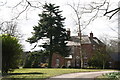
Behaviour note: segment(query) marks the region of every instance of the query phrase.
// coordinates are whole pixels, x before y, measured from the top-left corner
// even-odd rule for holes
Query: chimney
[[[67,30],[67,34],[70,38],[71,34],[70,28],[67,28],[66,32]]]
[[[91,38],[93,38],[93,34],[91,30],[90,37]]]

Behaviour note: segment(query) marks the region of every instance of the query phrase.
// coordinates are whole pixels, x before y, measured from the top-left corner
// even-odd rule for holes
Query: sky
[[[38,14],[39,14],[43,11],[42,10],[29,7],[26,11],[19,16],[17,20],[14,21],[18,22],[18,27],[20,32],[23,36],[21,40],[21,41],[23,45],[24,51],[30,51],[33,47],[34,44],[32,44],[32,45],[25,41],[26,40],[33,35],[30,33],[33,32],[33,26],[37,25],[39,19]],[[99,38],[100,36],[100,38],[105,35],[109,35],[109,38],[116,38],[118,34],[114,31],[111,29],[115,29],[117,31],[118,24],[117,21],[118,15],[116,14],[110,21],[105,15],[104,17],[103,15],[104,12],[102,10],[99,14],[99,16],[102,16],[97,18],[86,27],[82,32],[82,34],[87,35],[92,31],[94,35],[95,36]],[[77,27],[75,23],[74,18],[76,21],[76,16],[72,8],[66,4],[72,4],[72,6],[74,2],[76,5],[79,1],[80,3],[80,5],[84,6],[89,4],[92,1],[97,2],[99,3],[104,1],[102,0],[30,0],[33,5],[37,5],[37,1],[41,2],[43,4],[44,2],[48,2],[53,3],[59,6],[60,6],[60,10],[62,10],[62,16],[66,17],[65,24],[65,28],[70,28],[72,36],[77,35],[77,31],[76,33]],[[12,8],[21,1],[23,1],[21,0],[0,0],[0,5],[5,4],[3,3],[7,2],[4,6],[0,6],[0,22],[7,21],[9,21],[18,15],[24,8],[24,4],[27,4],[24,2],[25,3],[14,8]],[[118,1],[120,0],[109,0],[110,2],[110,9],[113,9],[117,7],[118,5]],[[89,19],[94,13],[90,14],[86,14],[82,16],[81,23],[85,20]],[[38,48],[34,49],[36,50],[40,49]],[[24,1],[26,0],[23,0]]]

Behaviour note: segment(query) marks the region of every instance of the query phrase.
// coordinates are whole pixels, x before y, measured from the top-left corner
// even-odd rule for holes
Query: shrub
[[[18,67],[21,63],[21,59],[22,53],[21,55],[22,51],[22,47],[19,43],[18,39],[7,34],[6,35],[4,34],[1,36],[2,40],[2,73],[5,74],[3,73],[8,73],[8,71],[12,71],[17,68],[18,68]]]
[[[120,79],[120,72],[112,72],[114,73],[109,73],[104,76],[107,76],[109,78]]]

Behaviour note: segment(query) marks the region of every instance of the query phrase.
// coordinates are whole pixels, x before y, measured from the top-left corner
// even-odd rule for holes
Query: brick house
[[[65,57],[63,57],[56,53],[55,55],[55,52],[52,58],[52,67],[63,67],[61,66],[70,67],[75,67],[80,68],[81,64],[80,59],[80,42],[79,33],[78,36],[71,36],[70,34],[70,30],[67,31],[67,32],[70,37],[71,38],[67,41],[67,45],[69,49],[70,47],[70,51],[69,56]],[[99,38],[94,37],[92,31],[89,36],[87,35],[81,35],[82,40],[81,41],[82,52],[83,56],[83,60],[84,68],[89,66],[88,63],[88,59],[90,59],[92,57],[94,50],[99,48],[100,47],[106,46],[98,39]]]

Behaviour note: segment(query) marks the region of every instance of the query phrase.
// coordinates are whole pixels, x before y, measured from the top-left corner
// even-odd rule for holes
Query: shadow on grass
[[[39,74],[37,75],[42,74],[47,74],[45,73],[40,73],[36,72],[32,72],[30,73],[12,73],[2,74],[3,78],[4,76],[17,75],[31,75],[29,74],[33,75],[31,74],[35,75],[33,74]]]
[[[6,75],[25,75],[34,74],[32,75],[37,74],[45,74],[47,73],[43,73],[34,72],[30,73],[9,73]]]
[[[40,73],[36,72],[33,72],[29,73],[9,73],[3,77],[1,80],[44,80],[46,79],[36,78],[6,78],[5,76],[10,76],[14,75],[12,76],[17,75],[36,75],[47,74],[45,73]]]
[[[3,78],[0,80],[46,80],[46,79],[34,78]]]

